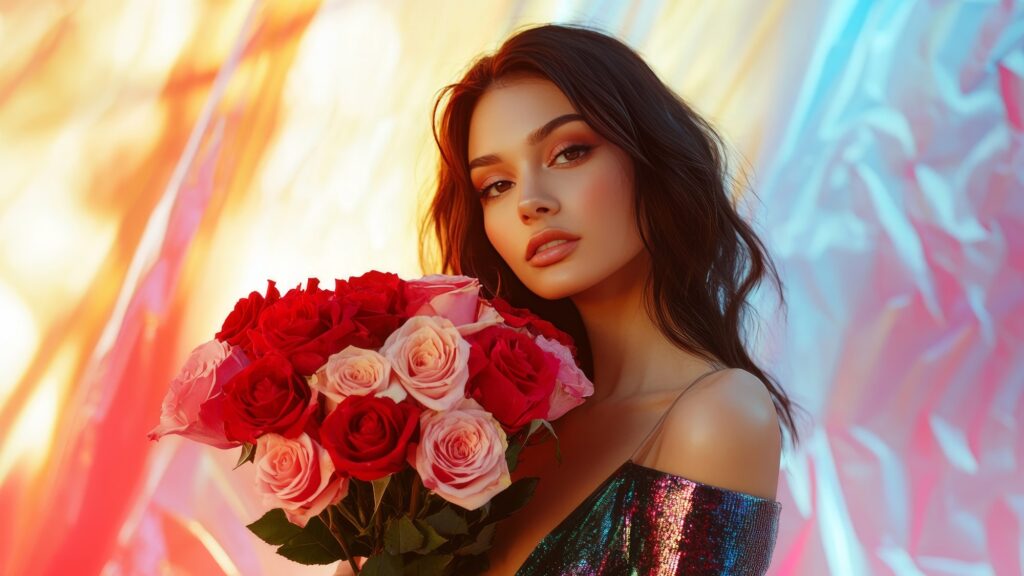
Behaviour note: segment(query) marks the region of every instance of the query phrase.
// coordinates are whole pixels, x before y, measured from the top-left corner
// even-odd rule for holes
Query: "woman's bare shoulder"
[[[666,416],[661,440],[652,467],[708,484],[773,499],[777,488],[781,451],[781,432],[777,413],[770,394],[762,381],[751,373],[741,369],[728,369],[713,374],[699,382],[673,405]]]

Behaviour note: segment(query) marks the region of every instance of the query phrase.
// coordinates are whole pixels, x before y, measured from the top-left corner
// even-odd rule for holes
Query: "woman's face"
[[[481,198],[486,234],[493,246],[528,289],[549,300],[578,295],[601,287],[612,289],[637,282],[637,265],[646,253],[635,222],[632,160],[622,149],[600,136],[578,114],[566,96],[550,80],[534,77],[518,77],[490,87],[480,98],[470,120],[468,151],[472,182]],[[529,262],[526,254],[532,236],[549,229],[564,231],[578,240],[552,248],[549,254],[543,249]]]

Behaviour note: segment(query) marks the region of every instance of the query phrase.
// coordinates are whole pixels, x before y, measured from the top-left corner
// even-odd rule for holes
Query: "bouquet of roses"
[[[544,427],[555,437],[551,423],[593,394],[593,385],[579,368],[572,338],[527,310],[513,307],[500,298],[483,299],[478,280],[464,276],[434,275],[406,281],[391,273],[372,272],[335,283],[334,290],[322,290],[314,277],[281,296],[271,280],[264,295],[254,292],[238,301],[213,340],[194,348],[164,399],[160,424],[149,433],[150,440],[174,433],[222,449],[241,447],[238,466],[251,461],[256,468],[254,483],[268,512],[247,527],[288,559],[305,564],[325,564],[346,559],[357,574],[476,574],[485,570],[495,523],[521,508],[531,496],[538,478],[510,479],[519,454],[533,433]]]

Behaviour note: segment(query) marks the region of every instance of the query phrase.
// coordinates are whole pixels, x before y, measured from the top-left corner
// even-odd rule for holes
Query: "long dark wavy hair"
[[[468,172],[467,147],[471,113],[487,87],[507,76],[524,73],[548,79],[560,89],[594,130],[629,154],[634,164],[636,220],[643,242],[651,256],[651,271],[645,282],[644,306],[661,331],[678,347],[711,361],[743,369],[757,376],[767,388],[795,446],[799,438],[792,411],[797,407],[773,378],[754,362],[744,346],[743,329],[750,309],[746,298],[766,276],[778,289],[780,309],[786,309],[781,280],[761,240],[738,213],[728,187],[726,147],[719,133],[659,79],[638,53],[614,37],[587,27],[548,24],[519,30],[507,39],[495,53],[478,58],[457,82],[441,89],[433,106],[432,129],[441,156],[436,191],[420,226],[420,263],[423,269],[478,277],[487,296],[499,295],[514,306],[530,309],[574,337],[584,373],[594,379],[591,351],[581,318],[570,298],[547,300],[527,289],[486,238],[482,209]],[[430,256],[440,254],[439,263]]]

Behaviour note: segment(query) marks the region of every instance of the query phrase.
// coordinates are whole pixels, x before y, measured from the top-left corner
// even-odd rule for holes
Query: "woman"
[[[740,337],[749,294],[766,275],[782,286],[761,242],[730,201],[722,143],[713,129],[662,83],[637,54],[615,38],[581,27],[547,25],[520,30],[491,55],[478,59],[460,81],[443,89],[435,105],[434,135],[441,152],[438,187],[420,235],[438,237],[441,271],[478,277],[488,292],[538,313],[573,335],[596,393],[555,423],[563,462],[555,463],[553,442],[531,448],[513,475],[541,477],[533,499],[516,515],[498,525],[490,557],[493,574],[760,574],[766,570],[774,545],[781,505],[775,500],[782,440],[780,418],[796,441],[790,398],[749,356]]]

